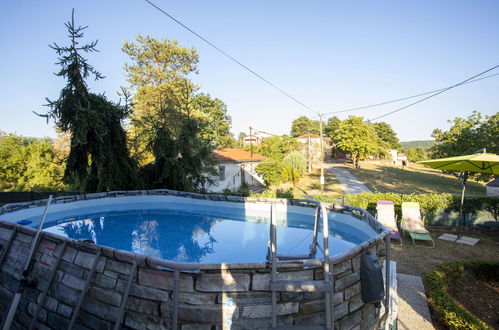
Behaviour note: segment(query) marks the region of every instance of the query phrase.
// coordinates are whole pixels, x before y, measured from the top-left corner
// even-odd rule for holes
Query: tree
[[[291,132],[291,136],[295,138],[306,134],[319,134],[320,132],[320,124],[318,120],[311,120],[305,116],[301,116],[293,121],[292,123]]]
[[[71,147],[66,162],[66,166],[64,174],[64,182],[77,189],[88,191],[98,191],[133,188],[135,180],[135,165],[129,156],[125,132],[120,123],[128,115],[128,107],[113,103],[101,95],[94,94],[89,91],[85,80],[92,74],[97,80],[104,77],[82,57],[81,53],[96,52],[96,41],[83,46],[79,46],[79,41],[83,36],[83,31],[86,27],[75,27],[74,22],[74,11],[71,21],[66,23],[71,41],[69,46],[61,47],[55,43],[51,46],[57,53],[61,69],[56,75],[65,78],[68,82],[62,90],[58,99],[54,101],[47,99],[50,110],[46,116],[54,119],[58,129],[62,132],[71,134]]]
[[[238,135],[237,142],[238,147],[243,148],[244,146],[244,140],[247,136],[248,135],[244,132],[240,132]]]
[[[329,118],[324,128],[324,136],[329,137],[332,139],[334,139],[334,137],[339,126],[341,122],[341,121],[338,117],[334,116]]]
[[[405,152],[409,161],[414,162],[420,161],[429,159],[428,158],[428,152],[425,148],[421,147],[418,147],[414,148],[406,149]]]
[[[335,141],[336,145],[341,150],[351,153],[354,165],[355,166],[358,158],[361,157],[378,154],[381,150],[378,143],[378,138],[372,126],[364,122],[362,117],[351,116],[340,123],[336,132]]]
[[[201,94],[203,93],[195,95],[194,100],[194,107],[201,112],[200,120],[202,121],[203,129],[201,133],[202,137],[209,140],[215,148],[219,148],[234,147],[236,142],[233,136],[230,132],[231,124],[231,118],[227,113],[227,108],[223,101],[217,98],[211,98],[209,94]]]
[[[292,151],[286,155],[283,159],[282,163],[283,163],[285,167],[283,173],[283,181],[290,181],[294,184],[299,180],[302,174],[306,171],[307,165],[307,161],[300,152],[296,151]]]
[[[145,179],[146,188],[150,189],[157,188],[163,188],[186,191],[202,191],[209,181],[209,175],[215,175],[214,167],[215,159],[211,153],[212,149],[209,141],[201,137],[199,122],[181,113],[171,102],[167,108],[159,109],[158,118],[153,118],[149,125],[145,125],[148,129],[144,131],[146,150],[154,156],[155,161],[141,167],[141,174]],[[171,121],[174,117],[175,126]],[[180,134],[175,134],[178,128]],[[147,120],[146,116],[141,120]]]
[[[125,42],[122,49],[131,59],[131,63],[127,63],[124,67],[133,97],[134,110],[130,128],[132,153],[139,161],[143,165],[154,161],[153,155],[145,151],[146,143],[142,138],[143,134],[152,129],[151,122],[148,118],[157,117],[158,112],[173,105],[176,110],[186,115],[194,115],[194,107],[189,108],[188,105],[194,106],[194,103],[182,104],[182,100],[191,99],[193,92],[198,88],[188,79],[188,75],[197,71],[198,55],[196,50],[182,47],[174,40],[164,39],[160,40],[147,36],[138,35],[135,42]],[[178,114],[161,113],[166,116],[177,116]],[[202,116],[201,112],[197,110],[197,116]],[[176,128],[175,137],[179,133]]]
[[[377,135],[380,139],[386,143],[389,148],[394,149],[398,149],[402,146],[401,145],[398,138],[396,133],[393,130],[391,126],[385,122],[377,122],[379,123],[374,123],[372,124]]]
[[[49,138],[42,139],[28,138],[11,134],[9,135],[0,137],[0,190],[4,191],[25,190],[59,190],[65,188],[62,182],[62,178],[64,167],[60,165],[56,151]]]
[[[473,153],[485,147],[487,152],[499,154],[499,113],[489,116],[483,117],[478,111],[474,111],[468,118],[457,118],[447,121],[452,125],[447,132],[439,129],[433,130],[432,136],[436,142],[431,148],[433,158],[440,158],[464,155]],[[474,175],[475,178],[486,181],[490,178],[490,175]]]
[[[263,138],[261,144],[254,147],[254,152],[258,153],[271,159],[275,161],[282,161],[282,160],[288,152],[292,151],[297,149],[298,142],[293,138],[286,136],[278,137],[280,136],[274,136],[270,137]]]

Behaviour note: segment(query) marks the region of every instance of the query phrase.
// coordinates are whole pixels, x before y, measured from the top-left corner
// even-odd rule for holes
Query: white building
[[[268,133],[257,131],[253,132],[255,133],[249,135],[244,138],[244,144],[247,145],[254,144],[252,145],[257,145],[261,144],[263,138],[276,136]]]
[[[240,149],[234,148],[224,148],[213,151],[214,156],[218,159],[219,163],[218,168],[218,177],[212,177],[213,183],[207,187],[207,190],[213,192],[222,192],[227,189],[233,191],[237,191],[245,183],[251,187],[264,187],[265,183],[262,177],[257,174],[254,169],[260,162],[266,159],[266,157],[261,155]]]

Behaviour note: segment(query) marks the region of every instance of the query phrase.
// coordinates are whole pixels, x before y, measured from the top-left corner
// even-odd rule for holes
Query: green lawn
[[[360,169],[349,168],[351,173],[366,184],[367,187],[373,191],[401,193],[405,194],[416,193],[449,193],[460,196],[462,188],[461,182],[455,177],[451,175],[444,175],[441,171],[432,169],[422,165],[413,164],[405,167],[403,171],[401,166],[383,165],[361,162]],[[486,187],[484,183],[469,181],[466,188],[466,196],[484,196],[486,193]]]

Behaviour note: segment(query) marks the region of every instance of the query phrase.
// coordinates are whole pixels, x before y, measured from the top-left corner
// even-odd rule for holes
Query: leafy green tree
[[[243,148],[244,146],[244,140],[247,136],[248,135],[244,132],[240,132],[238,135],[237,141],[237,145],[239,148]]]
[[[204,139],[208,139],[214,147],[220,148],[233,147],[235,146],[236,142],[230,130],[231,126],[231,118],[227,113],[227,108],[223,101],[217,98],[212,98],[207,94],[197,94],[194,98],[194,107],[200,110],[201,114],[200,119],[202,121],[203,129],[201,134]]]
[[[134,153],[139,156],[143,167],[142,172],[148,188],[165,188],[190,191],[202,189],[209,180],[209,175],[214,173],[215,158],[210,153],[216,145],[231,145],[233,140],[229,132],[230,120],[223,102],[206,95],[194,93],[197,88],[189,79],[188,75],[196,70],[198,56],[196,50],[183,48],[174,40],[157,40],[153,38],[137,36],[136,43],[124,42],[123,51],[130,56],[132,63],[125,66],[131,88],[135,93],[133,97],[135,111],[131,121],[131,132],[134,137]]]
[[[96,41],[86,45],[80,46],[79,41],[83,36],[83,31],[86,27],[76,27],[74,23],[74,11],[72,20],[66,24],[71,42],[69,46],[62,47],[54,43],[52,47],[59,56],[59,64],[62,68],[56,75],[63,77],[67,80],[67,84],[61,91],[59,98],[55,101],[47,100],[51,109],[46,116],[54,119],[58,129],[62,132],[71,134],[71,147],[66,162],[64,177],[64,182],[75,188],[87,191],[98,191],[133,188],[135,180],[135,165],[129,156],[125,132],[120,123],[128,115],[128,107],[112,103],[103,96],[94,94],[89,91],[85,80],[92,74],[97,80],[104,77],[92,67],[80,53],[95,52]]]
[[[425,148],[421,147],[416,147],[418,148],[414,148],[406,149],[405,152],[409,161],[414,162],[420,161],[429,159],[428,158],[428,152]]]
[[[163,188],[186,191],[202,191],[209,181],[209,174],[215,175],[214,169],[215,159],[211,153],[212,149],[210,141],[202,138],[199,122],[183,114],[171,103],[167,108],[159,109],[158,118],[153,119],[150,124],[143,126],[149,128],[145,132],[146,151],[150,152],[154,157],[155,161],[141,167],[141,176],[145,178],[146,189],[158,188]],[[171,121],[174,117],[174,126]],[[172,117],[176,112],[177,116]]]
[[[280,161],[276,161],[268,159],[260,163],[255,169],[256,172],[263,177],[267,185],[278,185],[282,182],[283,178],[284,164]]]
[[[433,158],[440,158],[457,156],[470,154],[484,148],[491,153],[499,153],[499,113],[489,116],[483,117],[479,112],[475,111],[467,118],[457,118],[447,121],[452,125],[447,132],[436,128],[431,135],[435,139],[435,143],[431,148]],[[486,181],[490,179],[490,175],[479,175],[472,176],[480,180]]]
[[[358,158],[371,155],[377,155],[383,150],[379,145],[379,140],[374,130],[373,126],[364,122],[362,117],[349,116],[351,117],[341,122],[336,132],[335,141],[336,144],[339,149],[350,153],[352,157],[355,166]]]
[[[390,125],[385,122],[378,122],[372,124],[377,135],[380,139],[386,143],[389,148],[394,149],[398,149],[402,146],[401,145],[397,136],[397,135]]]
[[[273,136],[271,137],[263,138],[261,144],[253,148],[254,152],[258,153],[271,159],[275,161],[282,161],[286,154],[291,151],[296,150],[298,146],[298,142],[293,138],[286,136]]]
[[[181,47],[177,41],[168,39],[158,40],[149,36],[145,37],[138,35],[135,42],[125,42],[122,49],[130,58],[131,62],[125,65],[125,70],[133,95],[134,110],[129,130],[131,137],[131,145],[132,153],[139,161],[143,165],[154,161],[152,154],[145,151],[147,142],[142,138],[146,132],[153,129],[151,118],[157,117],[158,113],[169,107],[173,103],[174,108],[185,115],[204,117],[200,111],[196,109],[193,102],[186,104],[183,100],[192,98],[192,94],[198,88],[188,78],[189,74],[196,72],[198,60],[197,50]],[[171,114],[161,112],[168,117],[177,117],[178,113]],[[200,102],[205,99],[201,97]]]
[[[325,125],[324,130],[324,136],[329,137],[333,139],[339,126],[341,122],[341,121],[338,117],[334,116],[332,117],[330,117]]]
[[[301,116],[293,121],[292,123],[291,132],[291,136],[295,138],[306,134],[319,134],[320,132],[320,124],[318,120],[311,120],[305,116]]]
[[[65,168],[58,161],[57,153],[49,138],[43,139],[27,138],[11,134],[9,135],[0,137],[0,190],[4,191],[25,190],[55,190],[66,189],[62,182],[62,175]]]

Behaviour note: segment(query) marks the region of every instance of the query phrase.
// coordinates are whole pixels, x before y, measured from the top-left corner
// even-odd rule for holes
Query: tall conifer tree
[[[80,45],[79,41],[83,36],[83,31],[88,27],[74,26],[74,10],[71,21],[65,24],[69,32],[70,46],[60,46],[55,43],[49,47],[54,49],[59,57],[59,63],[61,70],[55,74],[67,79],[67,84],[61,91],[59,98],[55,101],[47,100],[51,109],[46,116],[54,119],[57,127],[63,132],[69,132],[71,136],[71,146],[64,175],[64,181],[75,188],[84,190],[88,192],[134,188],[135,182],[135,165],[130,157],[126,144],[126,134],[120,122],[128,115],[128,106],[114,103],[106,99],[105,95],[98,95],[90,92],[85,81],[92,74],[96,80],[104,78],[81,54],[96,51],[97,40],[85,45]]]

